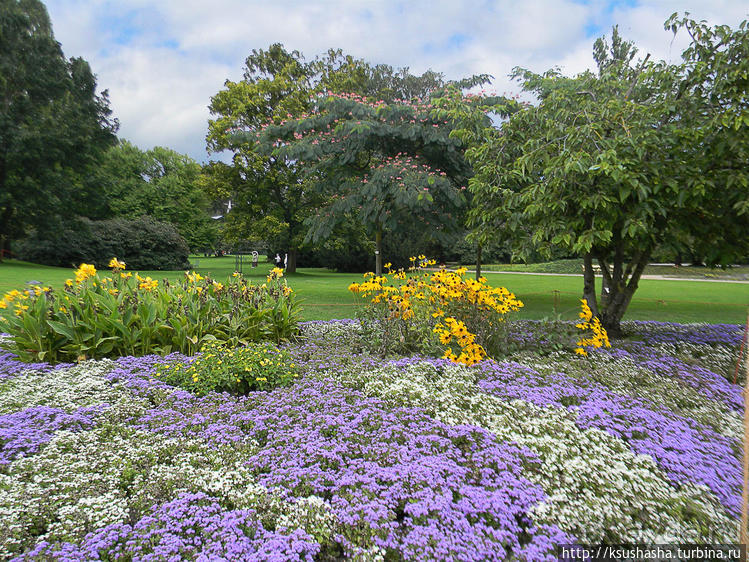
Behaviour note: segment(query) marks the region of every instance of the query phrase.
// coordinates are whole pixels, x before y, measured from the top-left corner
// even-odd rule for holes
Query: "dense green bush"
[[[251,344],[243,347],[228,347],[222,343],[208,341],[201,349],[201,354],[188,362],[176,362],[158,366],[157,377],[168,384],[181,387],[197,395],[204,395],[210,392],[227,392],[238,395],[245,395],[254,390],[267,390],[290,383],[298,376],[298,370],[288,353],[267,342]]]
[[[179,284],[123,272],[124,264],[112,259],[114,271],[111,277],[100,277],[93,265],[84,264],[75,273],[75,280],[69,279],[62,290],[38,287],[25,291],[10,291],[0,302],[0,330],[11,334],[11,340],[5,347],[27,361],[43,360],[52,363],[84,359],[177,352],[193,355],[206,341],[218,341],[234,346],[265,340],[280,342],[288,339],[297,332],[298,309],[293,293],[281,277],[281,270],[273,270],[263,285],[252,285],[238,275],[225,285],[193,273],[187,273]]]
[[[59,230],[36,231],[15,248],[19,258],[31,262],[63,267],[77,266],[82,263],[90,263],[99,268],[105,268],[112,256],[117,256],[124,260],[130,268],[142,270],[164,270],[185,269],[189,267],[187,244],[171,224],[157,221],[145,216],[133,220],[120,218],[101,221],[91,221],[83,218],[70,221]]]

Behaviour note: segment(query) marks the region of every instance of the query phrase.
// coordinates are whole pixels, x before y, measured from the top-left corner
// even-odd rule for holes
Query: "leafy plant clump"
[[[114,257],[110,262],[111,276],[102,278],[92,264],[82,264],[61,290],[38,287],[24,291],[10,291],[0,302],[0,328],[12,336],[7,347],[25,361],[43,360],[52,363],[105,357],[136,356],[177,352],[192,355],[209,339],[235,346],[268,340],[280,343],[298,332],[298,305],[292,290],[286,284],[280,269],[274,269],[263,285],[253,285],[236,273],[226,285],[195,273],[187,273],[180,283],[162,282],[125,271],[125,264]]]
[[[267,342],[252,344],[245,347],[233,348],[216,341],[209,341],[201,347],[201,354],[189,362],[179,362],[160,365],[156,374],[159,380],[171,385],[181,387],[199,396],[212,392],[227,392],[237,395],[245,395],[257,390],[268,390],[289,384],[298,377],[297,366],[287,352]]]
[[[453,362],[472,365],[491,355],[501,354],[505,340],[506,315],[522,307],[523,303],[504,287],[492,288],[483,277],[478,280],[465,278],[466,268],[460,268],[454,272],[441,269],[435,272],[423,271],[426,267],[436,263],[422,255],[412,258],[411,276],[402,269],[394,271],[386,264],[387,274],[382,276],[366,273],[366,282],[350,284],[349,290],[370,300],[360,316],[368,336],[364,338],[381,353],[407,353],[416,351],[432,355],[439,354]]]

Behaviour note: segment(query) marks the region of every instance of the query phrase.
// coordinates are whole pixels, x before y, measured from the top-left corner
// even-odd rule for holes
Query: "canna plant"
[[[114,257],[110,263],[111,275],[102,277],[91,264],[82,264],[75,272],[75,279],[68,279],[61,290],[37,287],[24,291],[10,291],[0,301],[0,328],[11,335],[8,349],[27,361],[45,360],[51,363],[128,355],[165,354],[179,352],[189,355],[196,353],[205,341],[214,340],[234,346],[269,340],[279,343],[292,337],[298,330],[298,305],[292,290],[287,286],[280,270],[274,270],[263,285],[253,285],[237,274],[225,284],[194,273],[187,273],[180,283],[162,282],[125,271],[125,264]]]

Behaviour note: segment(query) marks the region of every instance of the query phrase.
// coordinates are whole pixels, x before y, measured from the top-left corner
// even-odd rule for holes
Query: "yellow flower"
[[[150,278],[150,276],[144,279],[139,277],[140,284],[139,282],[139,289],[143,289],[149,291],[156,288],[159,282]]]
[[[79,268],[75,272],[75,277],[77,282],[80,283],[84,282],[87,279],[94,276],[96,272],[95,266],[91,264],[86,264],[82,263]]]
[[[73,285],[73,281],[72,279],[68,279],[65,281],[65,285],[69,287],[72,287]]]
[[[5,300],[0,300],[0,309],[5,309],[7,308],[7,304]]]
[[[65,313],[67,313],[67,311],[66,307],[61,305],[59,308],[59,311]]]
[[[283,276],[283,270],[277,267],[276,267],[272,269],[267,277],[267,282],[269,283],[275,279],[279,278]]]
[[[125,262],[119,260],[115,257],[113,257],[110,261],[108,265],[108,267],[109,267],[116,271],[120,270],[124,270],[126,265]]]

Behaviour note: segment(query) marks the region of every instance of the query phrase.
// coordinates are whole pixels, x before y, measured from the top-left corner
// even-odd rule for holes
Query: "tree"
[[[262,131],[273,126],[286,126],[293,121],[315,118],[316,102],[326,97],[326,92],[353,92],[383,100],[410,99],[415,95],[425,95],[444,85],[442,75],[429,71],[420,76],[413,76],[405,69],[396,70],[386,65],[373,66],[345,55],[339,50],[329,50],[327,54],[306,64],[299,52],[286,52],[281,45],[275,44],[267,52],[256,51],[247,59],[244,79],[239,83],[226,82],[226,88],[212,99],[211,112],[218,117],[210,122],[208,141],[211,151],[230,150],[234,153],[231,167],[235,173],[230,174],[220,165],[212,166],[218,181],[209,181],[215,195],[230,196],[234,204],[226,225],[232,230],[243,229],[247,232],[265,232],[289,249],[289,270],[294,271],[297,251],[305,241],[319,242],[333,231],[333,223],[322,229],[312,226],[314,232],[310,232],[311,213],[321,207],[330,207],[333,193],[320,187],[326,182],[321,168],[312,169],[307,161],[286,151],[275,151],[265,143]],[[347,213],[348,219],[355,219],[361,213]]]
[[[434,113],[437,118],[450,120],[454,125],[450,133],[451,137],[458,139],[470,159],[480,161],[483,153],[494,139],[501,134],[499,129],[495,127],[492,118],[507,118],[521,108],[517,101],[503,97],[479,95],[464,92],[459,84],[451,84],[433,101],[436,108]],[[474,242],[476,246],[476,270],[475,275],[477,280],[481,278],[482,251],[485,246],[495,247],[502,244],[502,236],[506,229],[503,221],[485,221],[483,202],[472,194],[477,191],[480,183],[490,181],[492,177],[485,166],[480,174],[471,178],[472,189],[468,193],[468,208],[466,224],[469,230],[466,236],[466,242]],[[483,189],[489,187],[484,184]]]
[[[37,0],[0,0],[0,249],[5,249],[10,240],[21,237],[29,227],[46,228],[54,227],[65,216],[101,206],[102,200],[93,185],[85,180],[85,172],[92,169],[105,150],[115,142],[116,120],[111,120],[106,91],[97,96],[95,79],[87,63],[81,58],[66,59],[54,38],[48,14],[43,4]]]
[[[486,134],[486,142],[467,151],[476,173],[469,187],[482,204],[475,216],[485,224],[503,223],[514,239],[516,253],[528,252],[528,239],[547,253],[556,246],[584,257],[584,298],[612,336],[620,333],[620,323],[654,248],[665,241],[682,238],[686,233],[697,234],[710,244],[710,263],[725,263],[746,247],[746,237],[724,238],[732,232],[747,228],[746,187],[726,197],[729,172],[717,181],[704,179],[710,165],[704,154],[708,139],[722,148],[731,144],[715,126],[709,102],[715,87],[709,72],[699,77],[687,67],[650,62],[648,57],[635,63],[636,48],[621,38],[614,27],[610,44],[601,37],[593,48],[598,70],[569,78],[553,70],[540,75],[519,68],[513,71],[525,90],[535,94],[539,103],[526,105],[502,123],[500,132]],[[593,259],[601,265],[602,277],[600,299],[596,295]],[[731,46],[742,40],[739,34],[724,34]],[[745,180],[734,178],[734,185],[745,185]],[[689,94],[704,91],[704,99]],[[734,103],[747,103],[734,97]]]
[[[127,141],[123,141],[108,151],[97,173],[97,178],[104,187],[108,208],[107,216],[112,217],[136,218],[142,216],[148,216],[158,221],[172,223],[194,252],[214,246],[218,236],[217,227],[209,214],[210,203],[200,183],[202,167],[190,157],[160,146],[144,152]]]
[[[684,29],[692,41],[683,54],[684,63],[681,68],[679,91],[681,103],[689,107],[681,128],[681,141],[688,146],[693,168],[696,172],[682,177],[687,189],[708,193],[714,200],[705,200],[704,209],[694,207],[695,216],[701,220],[695,220],[684,237],[689,255],[703,260],[706,265],[733,263],[735,259],[749,255],[749,238],[746,234],[749,211],[749,171],[746,164],[749,160],[749,101],[747,94],[749,87],[749,24],[745,19],[735,31],[726,25],[711,26],[674,13],[663,26],[675,34]],[[721,224],[720,228],[714,228],[714,222]]]
[[[291,116],[303,113],[309,106],[313,72],[298,51],[287,52],[281,44],[273,44],[267,51],[255,50],[246,60],[243,79],[238,82],[227,81],[224,89],[211,98],[210,111],[216,118],[209,121],[208,148],[213,152],[228,150],[234,153],[230,169],[216,163],[207,169],[216,176],[204,184],[214,198],[230,198],[233,204],[228,227],[234,231],[234,238],[240,238],[235,229],[239,228],[247,235],[243,237],[272,234],[278,244],[288,249],[289,258],[287,270],[293,273],[296,269],[296,257],[304,236],[303,218],[317,205],[317,199],[306,189],[299,163],[284,157],[264,155],[258,152],[256,139],[252,137],[240,137],[232,133],[238,130],[257,131],[270,124],[279,123]]]
[[[405,229],[419,221],[421,228],[437,237],[456,225],[456,213],[465,204],[462,190],[471,170],[463,158],[458,142],[450,138],[448,123],[431,118],[432,105],[418,100],[387,103],[381,100],[373,101],[356,94],[336,94],[328,92],[320,95],[311,114],[275,127],[269,127],[259,138],[266,153],[306,163],[315,189],[325,196],[326,204],[307,220],[310,227],[308,238],[315,242],[328,237],[337,225],[353,216],[366,225],[375,238],[376,272],[381,276],[383,259],[382,250],[383,233]]]

